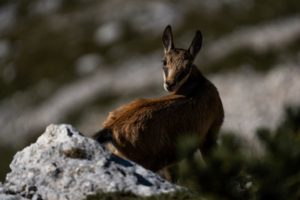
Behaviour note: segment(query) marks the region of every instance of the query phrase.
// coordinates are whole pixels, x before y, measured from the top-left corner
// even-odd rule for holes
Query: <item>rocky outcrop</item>
[[[107,151],[98,143],[92,139],[85,137],[69,125],[49,125],[44,134],[39,137],[37,141],[16,154],[10,166],[11,171],[7,176],[4,184],[4,188],[0,189],[0,198],[3,193],[15,194],[18,196],[10,196],[6,195],[5,199],[21,199],[21,197],[33,199],[74,199],[84,199],[86,196],[103,192],[130,192],[137,195],[144,196],[154,195],[164,193],[174,192],[182,188],[164,180],[154,173],[130,161],[122,159],[113,155]]]

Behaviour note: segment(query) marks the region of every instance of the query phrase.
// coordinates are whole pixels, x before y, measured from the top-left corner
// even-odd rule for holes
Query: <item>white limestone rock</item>
[[[15,195],[3,194],[0,193],[0,200],[28,200],[24,198],[19,195]]]
[[[6,176],[5,188],[12,193],[20,194],[26,198],[49,200],[54,199],[83,199],[88,195],[103,192],[115,192],[119,191],[130,192],[142,196],[147,196],[165,193],[174,192],[181,189],[179,186],[169,183],[154,173],[130,161],[125,160],[115,156],[108,152],[98,143],[92,139],[82,135],[70,125],[49,125],[44,134],[39,137],[37,141],[16,154],[10,166],[11,172]]]
[[[20,195],[16,194],[8,194],[8,193],[3,186],[1,182],[0,183],[0,200],[27,200]]]

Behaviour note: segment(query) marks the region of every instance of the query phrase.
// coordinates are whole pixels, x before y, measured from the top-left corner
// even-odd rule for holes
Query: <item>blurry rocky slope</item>
[[[50,123],[71,123],[84,132],[93,132],[102,127],[101,123],[109,110],[114,109],[118,105],[138,97],[158,96],[163,94],[160,61],[162,54],[161,33],[166,24],[173,24],[176,46],[187,47],[193,36],[195,29],[200,28],[204,35],[204,45],[196,62],[201,70],[212,79],[219,89],[225,106],[226,118],[223,129],[243,132],[247,138],[251,138],[256,127],[262,125],[273,127],[281,117],[283,106],[290,104],[300,104],[300,2],[296,0],[261,1],[257,0],[211,0],[197,1],[193,0],[181,1],[163,1],[113,0],[109,1],[81,0],[70,1],[64,0],[30,0],[14,1],[2,0],[0,11],[0,125],[1,129],[0,140],[3,146],[9,145],[14,148],[20,148]]]

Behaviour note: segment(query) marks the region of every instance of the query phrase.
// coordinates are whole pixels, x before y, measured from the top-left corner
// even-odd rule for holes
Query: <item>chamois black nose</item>
[[[167,90],[172,91],[174,88],[176,84],[176,83],[173,82],[173,83],[167,81],[166,84]]]

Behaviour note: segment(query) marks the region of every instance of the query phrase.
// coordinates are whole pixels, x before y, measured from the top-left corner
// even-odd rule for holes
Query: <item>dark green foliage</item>
[[[182,183],[198,191],[201,195],[207,199],[290,199],[299,199],[300,195],[300,108],[300,107],[294,109],[290,108],[286,108],[286,114],[285,119],[274,132],[262,128],[257,131],[258,138],[263,149],[262,155],[250,155],[245,153],[239,139],[235,135],[225,134],[221,139],[221,145],[213,151],[210,157],[206,159],[206,164],[200,163],[198,160],[190,159],[182,170]]]
[[[255,163],[249,164],[249,171],[255,178],[260,187],[257,190],[257,199],[300,199],[300,122],[300,107],[296,109],[287,108],[285,119],[279,126],[275,132],[271,133],[269,130],[263,129],[258,130],[258,135],[266,151],[262,159]]]
[[[179,182],[197,192],[206,198],[211,199],[247,199],[250,195],[250,191],[245,189],[245,188],[249,181],[250,177],[244,172],[245,156],[242,152],[242,147],[239,139],[232,135],[229,134],[222,137],[222,143],[219,148],[215,149],[211,154],[209,158],[204,158],[205,162],[202,161],[196,158],[186,160],[185,163],[180,166],[180,178]]]

